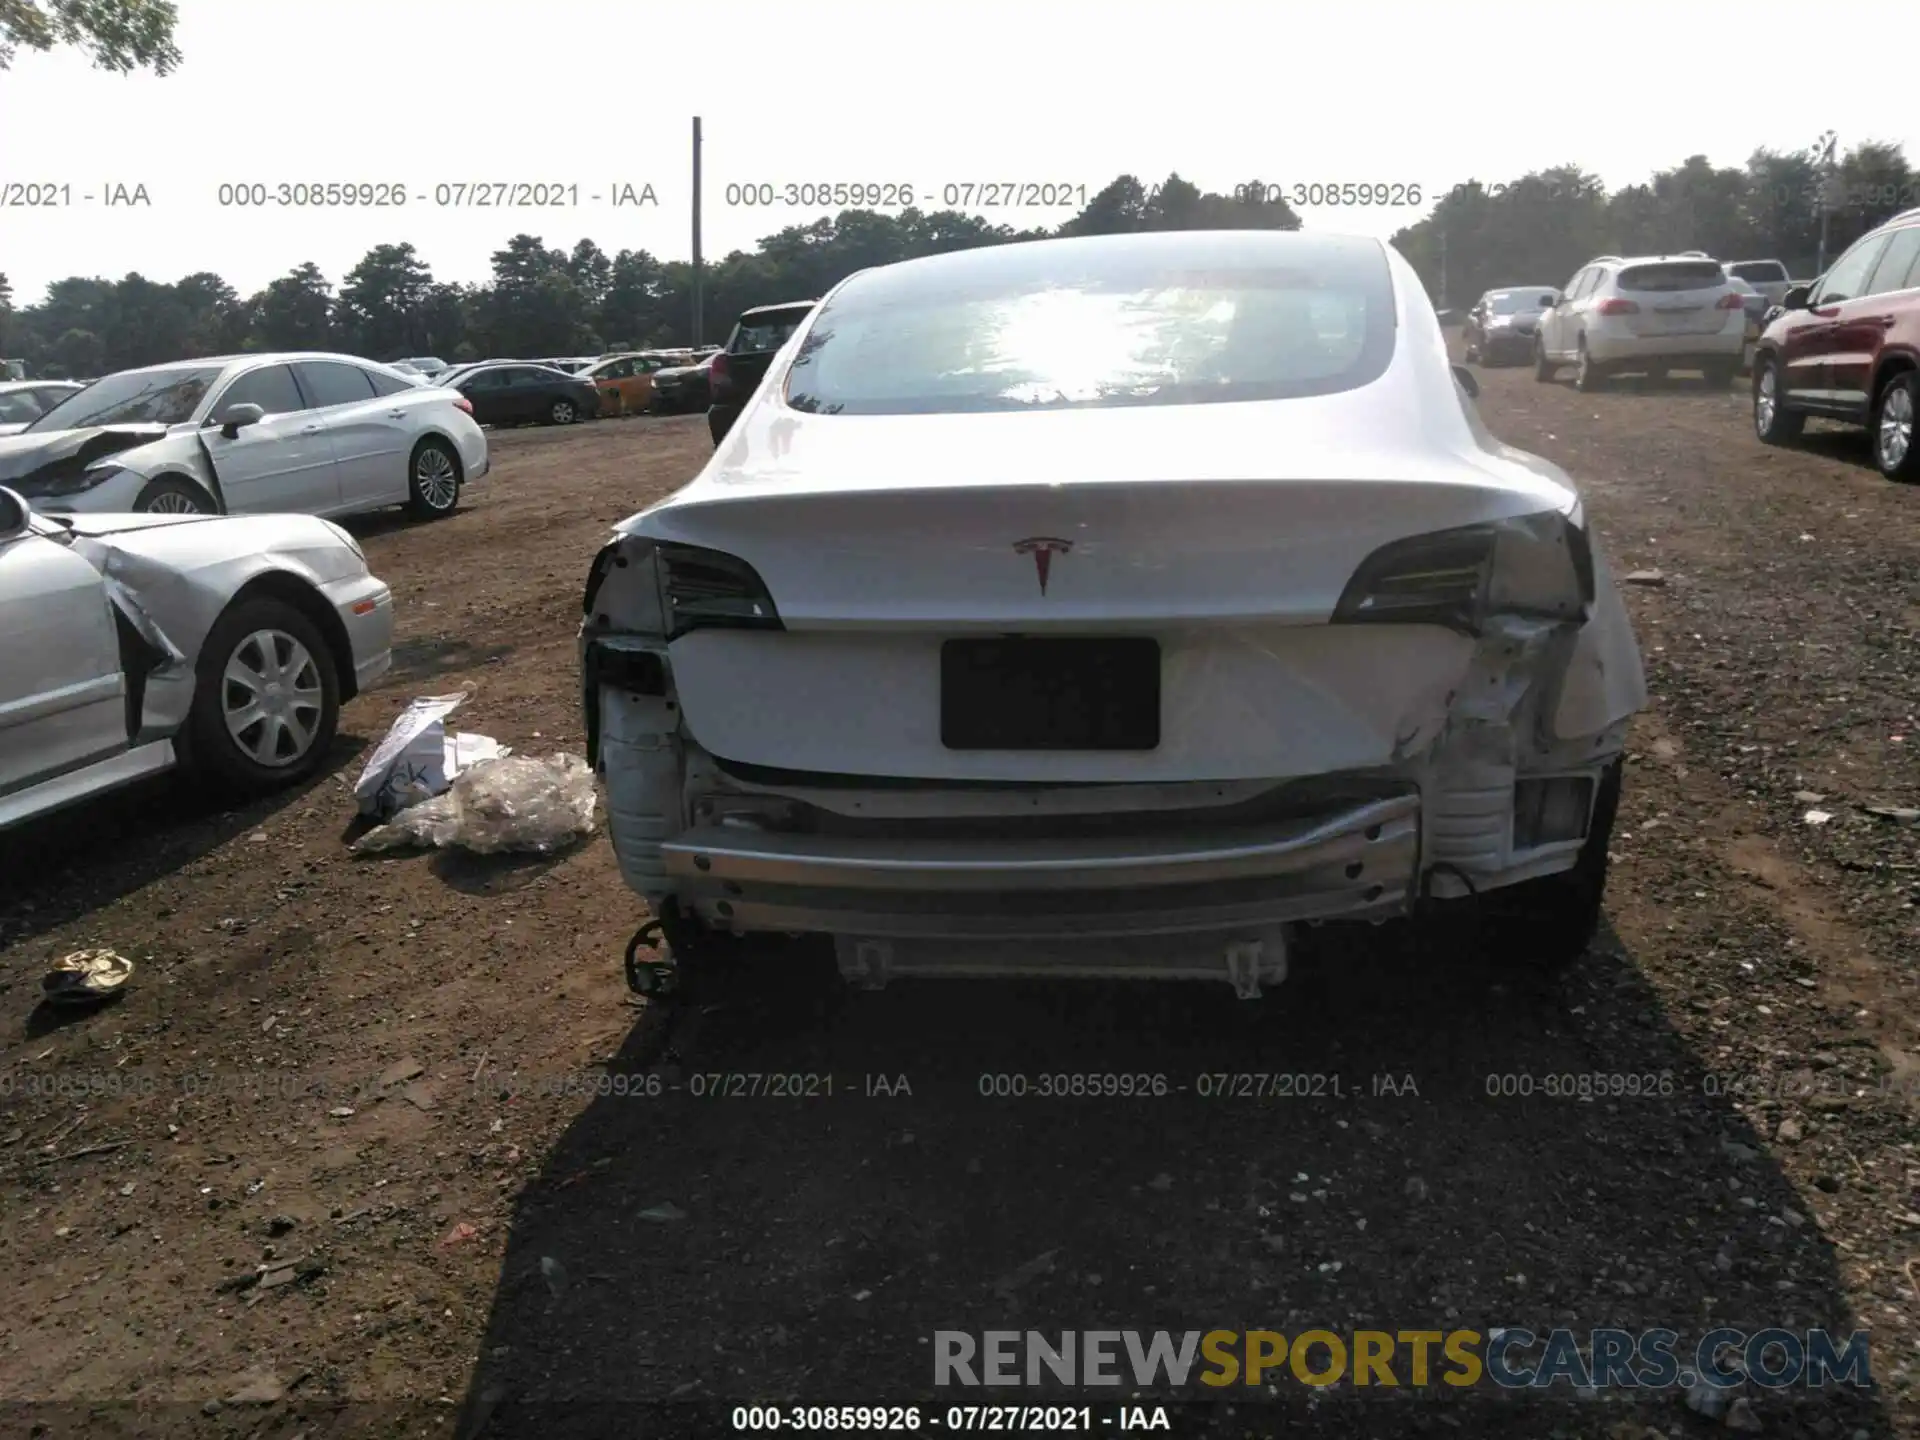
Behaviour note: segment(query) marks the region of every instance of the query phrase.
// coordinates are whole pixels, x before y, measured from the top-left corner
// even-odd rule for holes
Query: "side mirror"
[[[30,506],[19,494],[12,490],[0,486],[0,541],[13,539],[27,531],[31,514]]]
[[[1478,399],[1480,389],[1477,380],[1472,371],[1463,366],[1455,365],[1451,368],[1455,379],[1470,398]]]
[[[1556,307],[1559,299],[1557,293],[1543,293],[1539,298],[1540,307],[1544,310],[1549,310]]]
[[[241,428],[257,424],[265,418],[265,411],[258,404],[243,402],[228,406],[219,418],[222,434],[229,439],[235,438]]]
[[[1812,291],[1811,284],[1796,284],[1789,287],[1781,301],[1782,308],[1788,310],[1804,309],[1808,307]]]

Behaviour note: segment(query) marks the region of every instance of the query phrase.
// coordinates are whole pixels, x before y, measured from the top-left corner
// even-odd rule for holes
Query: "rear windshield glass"
[[[1396,342],[1391,277],[1379,243],[1320,237],[1222,235],[1165,243],[1050,242],[977,252],[970,264],[942,260],[878,271],[849,283],[819,315],[788,378],[787,403],[804,411],[853,414],[945,413],[1265,400],[1332,393],[1365,384],[1384,372]]]
[[[1753,283],[1785,282],[1789,279],[1785,267],[1778,262],[1743,262],[1728,267],[1728,272],[1735,277]]]
[[[1488,306],[1492,313],[1506,315],[1542,309],[1542,300],[1549,292],[1544,288],[1534,290],[1521,290],[1493,293],[1488,298]]]
[[[34,399],[33,395],[23,392],[0,393],[0,424],[23,424],[31,421],[42,413],[42,408]]]
[[[1679,261],[1631,266],[1621,272],[1618,283],[1621,289],[1645,292],[1674,292],[1716,287],[1724,282],[1725,273],[1720,263],[1708,261]]]
[[[219,366],[122,373],[103,378],[50,409],[29,429],[40,432],[108,425],[156,423],[170,425],[188,422],[221,370]]]
[[[733,355],[752,355],[770,353],[777,350],[791,337],[804,321],[809,311],[801,311],[788,314],[775,314],[753,317],[751,322],[741,321],[727,349]]]

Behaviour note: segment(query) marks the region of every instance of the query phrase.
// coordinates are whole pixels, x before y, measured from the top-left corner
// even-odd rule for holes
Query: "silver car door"
[[[294,370],[302,390],[329,435],[337,465],[342,511],[352,511],[393,503],[391,474],[404,469],[404,459],[393,453],[402,447],[400,422],[388,415],[396,406],[378,396],[368,371],[343,361],[311,360],[294,362]]]
[[[381,471],[370,493],[369,505],[403,504],[409,499],[413,448],[427,427],[429,415],[449,402],[436,381],[422,388],[377,371],[368,369],[365,373],[378,395],[374,405],[375,422],[385,428]]]
[[[332,443],[321,420],[298,389],[290,365],[277,362],[242,373],[215,398],[201,433],[230,513],[332,513],[340,506],[340,485]],[[256,423],[236,428],[223,426],[223,416],[236,404],[258,404],[266,415]]]
[[[125,683],[114,616],[101,575],[62,541],[10,523],[20,516],[0,513],[0,814],[5,814],[7,795],[129,748]],[[0,512],[13,510],[11,503],[0,497]]]

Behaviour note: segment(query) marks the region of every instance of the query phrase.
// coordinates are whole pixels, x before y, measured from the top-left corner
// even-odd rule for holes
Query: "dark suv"
[[[709,372],[711,400],[708,416],[713,443],[718,446],[765,376],[774,356],[819,303],[811,300],[756,307],[742,313],[722,351],[714,357]]]
[[[1759,336],[1753,363],[1754,425],[1761,441],[1780,445],[1796,438],[1810,415],[1869,427],[1877,467],[1892,480],[1920,481],[1920,448],[1915,445],[1915,416],[1920,407],[1920,210],[1909,210],[1874,230],[1844,253],[1818,281],[1789,289],[1781,312]]]

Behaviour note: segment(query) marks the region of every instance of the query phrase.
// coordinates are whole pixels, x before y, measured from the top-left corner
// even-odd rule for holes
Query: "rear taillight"
[[[451,402],[455,407],[470,416],[474,413],[472,403],[463,395],[456,395]]]
[[[724,354],[716,354],[708,368],[710,395],[719,399],[729,387],[731,380]]]
[[[1738,310],[1746,308],[1744,298],[1739,292],[1730,292],[1719,300],[1716,308],[1723,310]]]
[[[779,629],[784,628],[767,588],[755,570],[745,560],[719,551],[662,542],[656,546],[657,570],[669,641],[696,628]]]
[[[1610,298],[1600,302],[1596,308],[1597,313],[1604,315],[1617,315],[1638,313],[1640,308],[1634,301],[1618,298]]]

